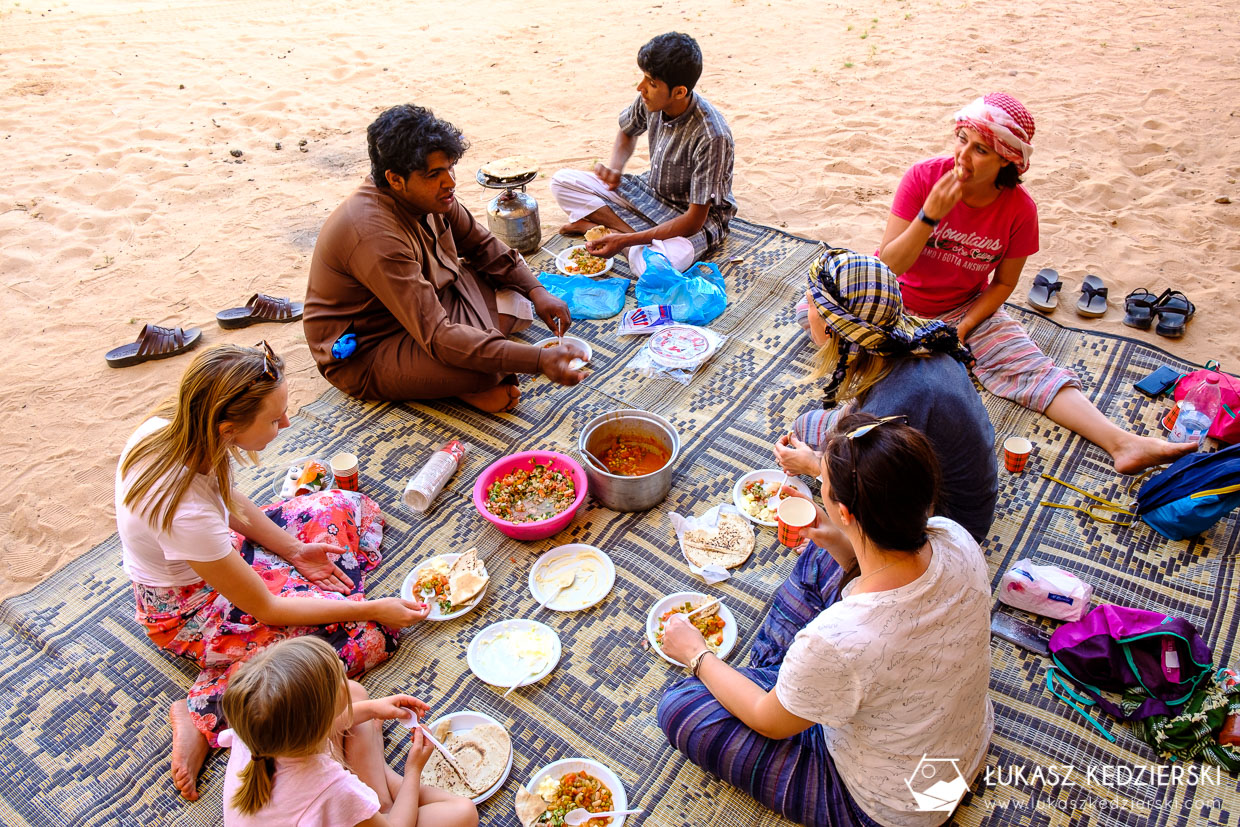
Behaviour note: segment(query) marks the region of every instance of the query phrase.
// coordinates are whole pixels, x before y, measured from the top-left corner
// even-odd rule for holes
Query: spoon
[[[562,591],[568,588],[574,583],[577,573],[575,569],[552,574],[547,580],[547,584],[544,588],[540,588],[546,595],[544,599],[539,602],[541,608],[547,608],[549,603],[556,599]]]
[[[684,616],[688,618],[693,616],[712,606],[721,602],[721,598],[714,598],[691,611]]]
[[[522,685],[529,678],[541,671],[545,665],[545,661],[540,661],[536,667],[529,671],[503,693],[502,697],[506,698],[510,694],[517,688]]]
[[[420,725],[416,712],[411,712],[412,717],[408,719],[398,719],[398,723],[411,731],[421,726],[425,738],[442,753],[446,761],[469,787],[469,781],[465,773],[458,763],[455,756],[438,740],[433,735],[428,728]]]
[[[786,485],[790,473],[785,472],[783,479],[773,495],[768,498],[767,504],[767,508],[773,511],[777,510],[781,499],[780,495],[784,486]]]
[[[603,463],[587,449],[583,447],[581,450],[584,455],[593,462],[598,469],[610,473],[605,464]]]
[[[642,813],[638,809],[618,811],[610,811],[598,813],[592,813],[583,808],[577,808],[566,813],[563,820],[565,825],[569,825],[569,827],[578,827],[593,818],[598,818],[629,815]]]

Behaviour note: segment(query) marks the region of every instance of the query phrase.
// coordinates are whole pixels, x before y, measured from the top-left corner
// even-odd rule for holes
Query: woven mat
[[[408,632],[396,657],[363,679],[373,695],[405,690],[428,700],[436,712],[471,708],[492,715],[510,728],[515,748],[511,780],[480,809],[483,824],[515,825],[513,790],[548,761],[579,755],[602,761],[622,779],[632,806],[644,808],[646,825],[765,825],[785,822],[742,794],[685,762],[667,744],[653,718],[660,692],[681,674],[642,646],[645,613],[663,594],[702,586],[687,570],[670,536],[669,512],[696,513],[727,499],[740,473],[772,465],[769,444],[794,416],[815,404],[816,388],[801,383],[813,351],[791,315],[795,288],[819,245],[738,220],[720,257],[732,303],[713,328],[729,337],[718,355],[686,386],[626,369],[642,342],[614,337],[615,320],[573,325],[594,346],[593,376],[572,390],[527,377],[517,413],[490,417],[459,404],[379,405],[359,402],[332,391],[305,408],[264,454],[264,466],[240,471],[239,485],[261,503],[273,499],[272,485],[293,458],[349,450],[360,456],[362,485],[386,513],[385,560],[367,586],[371,595],[396,594],[408,569],[429,555],[478,545],[494,578],[479,609],[452,622],[421,624]],[[194,669],[159,653],[132,619],[132,600],[115,535],[29,593],[0,604],[0,719],[5,742],[0,772],[0,823],[5,825],[218,824],[225,753],[212,754],[200,778],[201,801],[182,803],[167,779],[169,703],[184,697]],[[1098,599],[1179,614],[1200,627],[1220,664],[1232,663],[1237,628],[1235,551],[1240,528],[1235,514],[1196,541],[1169,543],[1144,527],[1122,528],[1094,523],[1076,512],[1038,507],[1042,498],[1069,501],[1078,495],[1040,479],[1044,471],[1112,499],[1124,498],[1123,485],[1102,451],[1009,402],[985,399],[999,438],[1026,435],[1037,445],[1024,475],[1000,474],[999,516],[985,545],[994,584],[1009,564],[1026,556],[1064,566],[1096,585]],[[1152,767],[1161,763],[1121,725],[1111,725],[1119,744],[1107,743],[1043,689],[1045,662],[998,640],[992,644],[992,692],[997,724],[988,759],[994,784],[980,777],[953,821],[958,824],[1240,824],[1236,778],[1212,776],[1196,785],[1116,784],[1113,775],[1087,782],[1086,769],[1096,766]],[[488,463],[515,450],[538,448],[573,452],[579,430],[591,417],[617,407],[643,408],[663,414],[677,426],[683,443],[671,495],[648,514],[618,514],[588,503],[564,533],[543,542],[521,543],[503,537],[476,514],[469,499],[473,480]],[[470,674],[463,654],[474,633],[493,621],[536,614],[526,577],[536,554],[567,542],[587,542],[607,550],[617,567],[616,586],[604,602],[582,613],[539,613],[563,640],[563,659],[549,678],[504,698]],[[1015,308],[1048,354],[1076,371],[1109,418],[1142,433],[1156,433],[1163,406],[1134,393],[1131,384],[1160,364],[1186,364],[1138,341],[1073,331]],[[730,661],[742,665],[771,596],[794,562],[769,529],[761,529],[754,557],[716,588],[737,617],[742,636]],[[416,518],[399,502],[404,483],[437,447],[452,437],[468,440],[473,449],[427,518]],[[551,255],[570,243],[556,236],[530,263],[551,270]],[[406,751],[396,730],[388,729],[389,761],[400,768]],[[1073,787],[1048,776],[1071,765]],[[538,324],[522,336],[532,342],[547,332]]]

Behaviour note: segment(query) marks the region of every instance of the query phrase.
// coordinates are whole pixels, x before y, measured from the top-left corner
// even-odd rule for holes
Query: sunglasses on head
[[[859,478],[857,464],[856,449],[853,444],[854,440],[867,434],[885,424],[899,420],[905,422],[908,418],[904,415],[890,415],[859,426],[844,434],[843,438],[849,443],[850,465],[853,488],[853,495],[850,510],[855,510],[859,495]]]
[[[280,378],[276,368],[277,358],[273,350],[266,340],[262,340],[253,347],[263,350],[263,371],[255,381],[260,378],[265,378],[276,381]]]

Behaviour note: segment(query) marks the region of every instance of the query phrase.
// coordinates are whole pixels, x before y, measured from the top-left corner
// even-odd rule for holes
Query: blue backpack
[[[1189,455],[1178,460],[1143,484],[1137,495],[1136,514],[1160,534],[1172,540],[1180,540],[1199,535],[1240,505],[1240,443],[1214,453]]]

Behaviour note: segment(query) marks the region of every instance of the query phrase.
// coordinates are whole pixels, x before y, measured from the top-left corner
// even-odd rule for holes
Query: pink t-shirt
[[[920,316],[933,317],[959,307],[976,297],[988,284],[990,275],[1004,258],[1022,258],[1039,251],[1037,207],[1023,186],[1013,188],[1002,188],[997,200],[982,208],[972,208],[960,201],[937,225],[915,263],[900,279],[904,304],[912,312]],[[904,175],[897,190],[891,210],[892,215],[910,221],[915,220],[933,186],[954,164],[952,156],[931,158],[913,165]]]
[[[300,758],[277,758],[272,797],[264,808],[252,815],[243,815],[232,806],[232,800],[241,786],[240,773],[250,761],[251,753],[244,743],[230,728],[219,734],[219,746],[231,747],[223,792],[223,813],[225,827],[352,827],[374,816],[381,809],[377,794],[355,775],[326,753]]]

